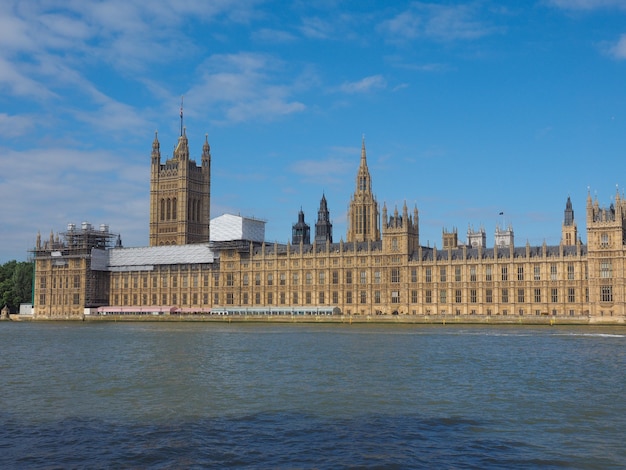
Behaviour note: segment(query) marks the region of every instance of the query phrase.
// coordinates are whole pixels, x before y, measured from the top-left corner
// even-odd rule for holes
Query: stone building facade
[[[588,195],[586,211],[587,245],[579,240],[571,202],[568,197],[563,219],[561,243],[557,245],[515,246],[511,227],[501,231],[505,242],[487,248],[483,231],[468,230],[468,242],[459,244],[457,230],[443,231],[442,249],[420,245],[418,209],[404,206],[390,210],[383,204],[381,217],[373,190],[363,141],[354,194],[350,200],[346,241],[333,242],[327,200],[323,197],[312,243],[304,236],[292,238],[292,243],[280,244],[247,239],[201,241],[209,234],[197,228],[197,223],[208,221],[208,192],[188,191],[194,185],[173,176],[155,181],[173,163],[159,164],[158,142],[155,137],[152,155],[151,216],[150,247],[123,248],[108,235],[105,240],[86,238],[80,248],[72,247],[70,231],[43,244],[39,238],[35,250],[35,318],[75,318],[100,306],[127,311],[164,309],[191,314],[230,310],[264,312],[283,309],[313,310],[320,308],[347,315],[417,315],[490,316],[495,319],[507,316],[543,316],[592,318],[596,320],[625,321],[626,200],[616,194],[614,204],[604,209]],[[209,142],[205,142],[198,182],[208,188],[204,171],[210,167]],[[182,133],[172,161],[187,163],[186,136]],[[167,198],[177,203],[176,222],[167,218]],[[196,217],[193,210],[182,210],[195,197],[203,215]],[[176,226],[172,232],[159,229]],[[166,213],[162,225],[164,199]],[[179,196],[186,190],[192,196]]]

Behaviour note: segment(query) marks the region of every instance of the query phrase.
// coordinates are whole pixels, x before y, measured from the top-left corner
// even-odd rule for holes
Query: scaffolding
[[[67,225],[67,230],[56,235],[51,233],[48,241],[42,241],[38,235],[35,248],[31,250],[37,267],[37,261],[49,260],[51,269],[64,268],[70,268],[75,272],[80,271],[82,291],[84,298],[84,307],[92,307],[107,304],[109,287],[107,274],[91,269],[92,254],[94,250],[104,250],[115,247],[121,247],[121,241],[120,236],[109,231],[108,225],[102,223],[97,229],[88,222],[83,222],[79,227],[71,223]]]

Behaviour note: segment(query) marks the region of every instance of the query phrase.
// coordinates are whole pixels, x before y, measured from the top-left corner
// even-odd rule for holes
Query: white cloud
[[[24,135],[25,135],[33,129],[35,125],[35,121],[32,117],[24,115],[10,115],[6,113],[0,113],[0,136],[10,138],[18,137]]]
[[[219,107],[229,122],[239,122],[258,119],[268,119],[303,111],[307,106],[291,97],[295,90],[302,88],[302,81],[284,78],[286,64],[267,55],[244,53],[211,56],[200,68],[200,80],[188,93],[194,96],[193,111],[197,113],[204,109]],[[288,84],[275,83],[282,80]]]
[[[375,75],[366,77],[358,81],[352,82],[347,82],[342,84],[339,88],[342,92],[351,94],[358,93],[366,93],[372,91],[376,89],[382,89],[386,88],[387,84],[385,79],[380,75]]]
[[[619,60],[626,59],[626,34],[623,34],[617,42],[609,48],[609,54],[613,57]]]
[[[547,0],[549,5],[555,6],[559,8],[573,10],[590,10],[604,8],[611,8],[626,9],[626,2],[623,0]]]
[[[440,41],[472,40],[494,33],[497,29],[487,25],[477,19],[477,8],[471,5],[443,5],[415,2],[408,9],[400,13],[393,18],[385,21],[381,24],[379,29],[389,35],[391,40],[410,40],[418,38],[425,38]]]

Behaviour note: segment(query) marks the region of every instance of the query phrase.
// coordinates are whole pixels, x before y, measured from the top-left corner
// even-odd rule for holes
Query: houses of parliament
[[[313,231],[301,211],[292,227],[291,241],[284,244],[265,242],[264,221],[227,214],[210,219],[211,149],[205,136],[198,164],[191,158],[186,132],[181,124],[181,134],[171,157],[162,162],[158,134],[153,138],[151,159],[149,247],[123,247],[120,236],[110,232],[107,225],[69,224],[64,232],[37,239],[31,252],[35,265],[33,301],[34,319],[83,319],[88,315],[177,315],[182,316],[233,315],[327,315],[360,316],[393,315],[429,318],[484,319],[523,319],[531,317],[576,318],[586,322],[623,322],[626,315],[626,201],[617,193],[610,207],[602,207],[588,195],[586,203],[586,245],[581,242],[571,202],[568,196],[563,215],[561,239],[559,245],[515,245],[512,227],[496,227],[493,246],[487,246],[484,229],[468,230],[466,241],[460,242],[457,230],[443,230],[441,248],[423,246],[420,241],[420,224],[418,208],[380,206],[373,191],[364,140],[349,205],[347,233],[336,242],[326,198],[322,195]]]

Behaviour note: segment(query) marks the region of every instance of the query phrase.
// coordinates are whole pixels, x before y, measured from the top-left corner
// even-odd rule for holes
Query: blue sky
[[[345,237],[347,207],[354,188],[363,134],[375,193],[381,206],[418,205],[422,245],[441,246],[441,230],[457,228],[462,241],[469,226],[484,227],[491,247],[496,223],[513,225],[516,245],[558,244],[566,199],[571,196],[579,229],[585,242],[585,204],[588,191],[605,207],[626,184],[626,0],[448,1],[437,2],[164,0],[160,1],[6,0],[0,3],[0,192],[0,262],[26,259],[39,231],[45,237],[73,223],[109,224],[112,231],[121,234],[125,246],[148,245],[150,143],[158,129],[163,161],[170,156],[179,133],[179,105],[184,94],[184,118],[192,156],[198,161],[207,132],[212,154],[212,218],[227,212],[266,219],[266,239],[286,243],[301,207],[309,224],[314,225],[321,195],[326,194],[336,241]]]

